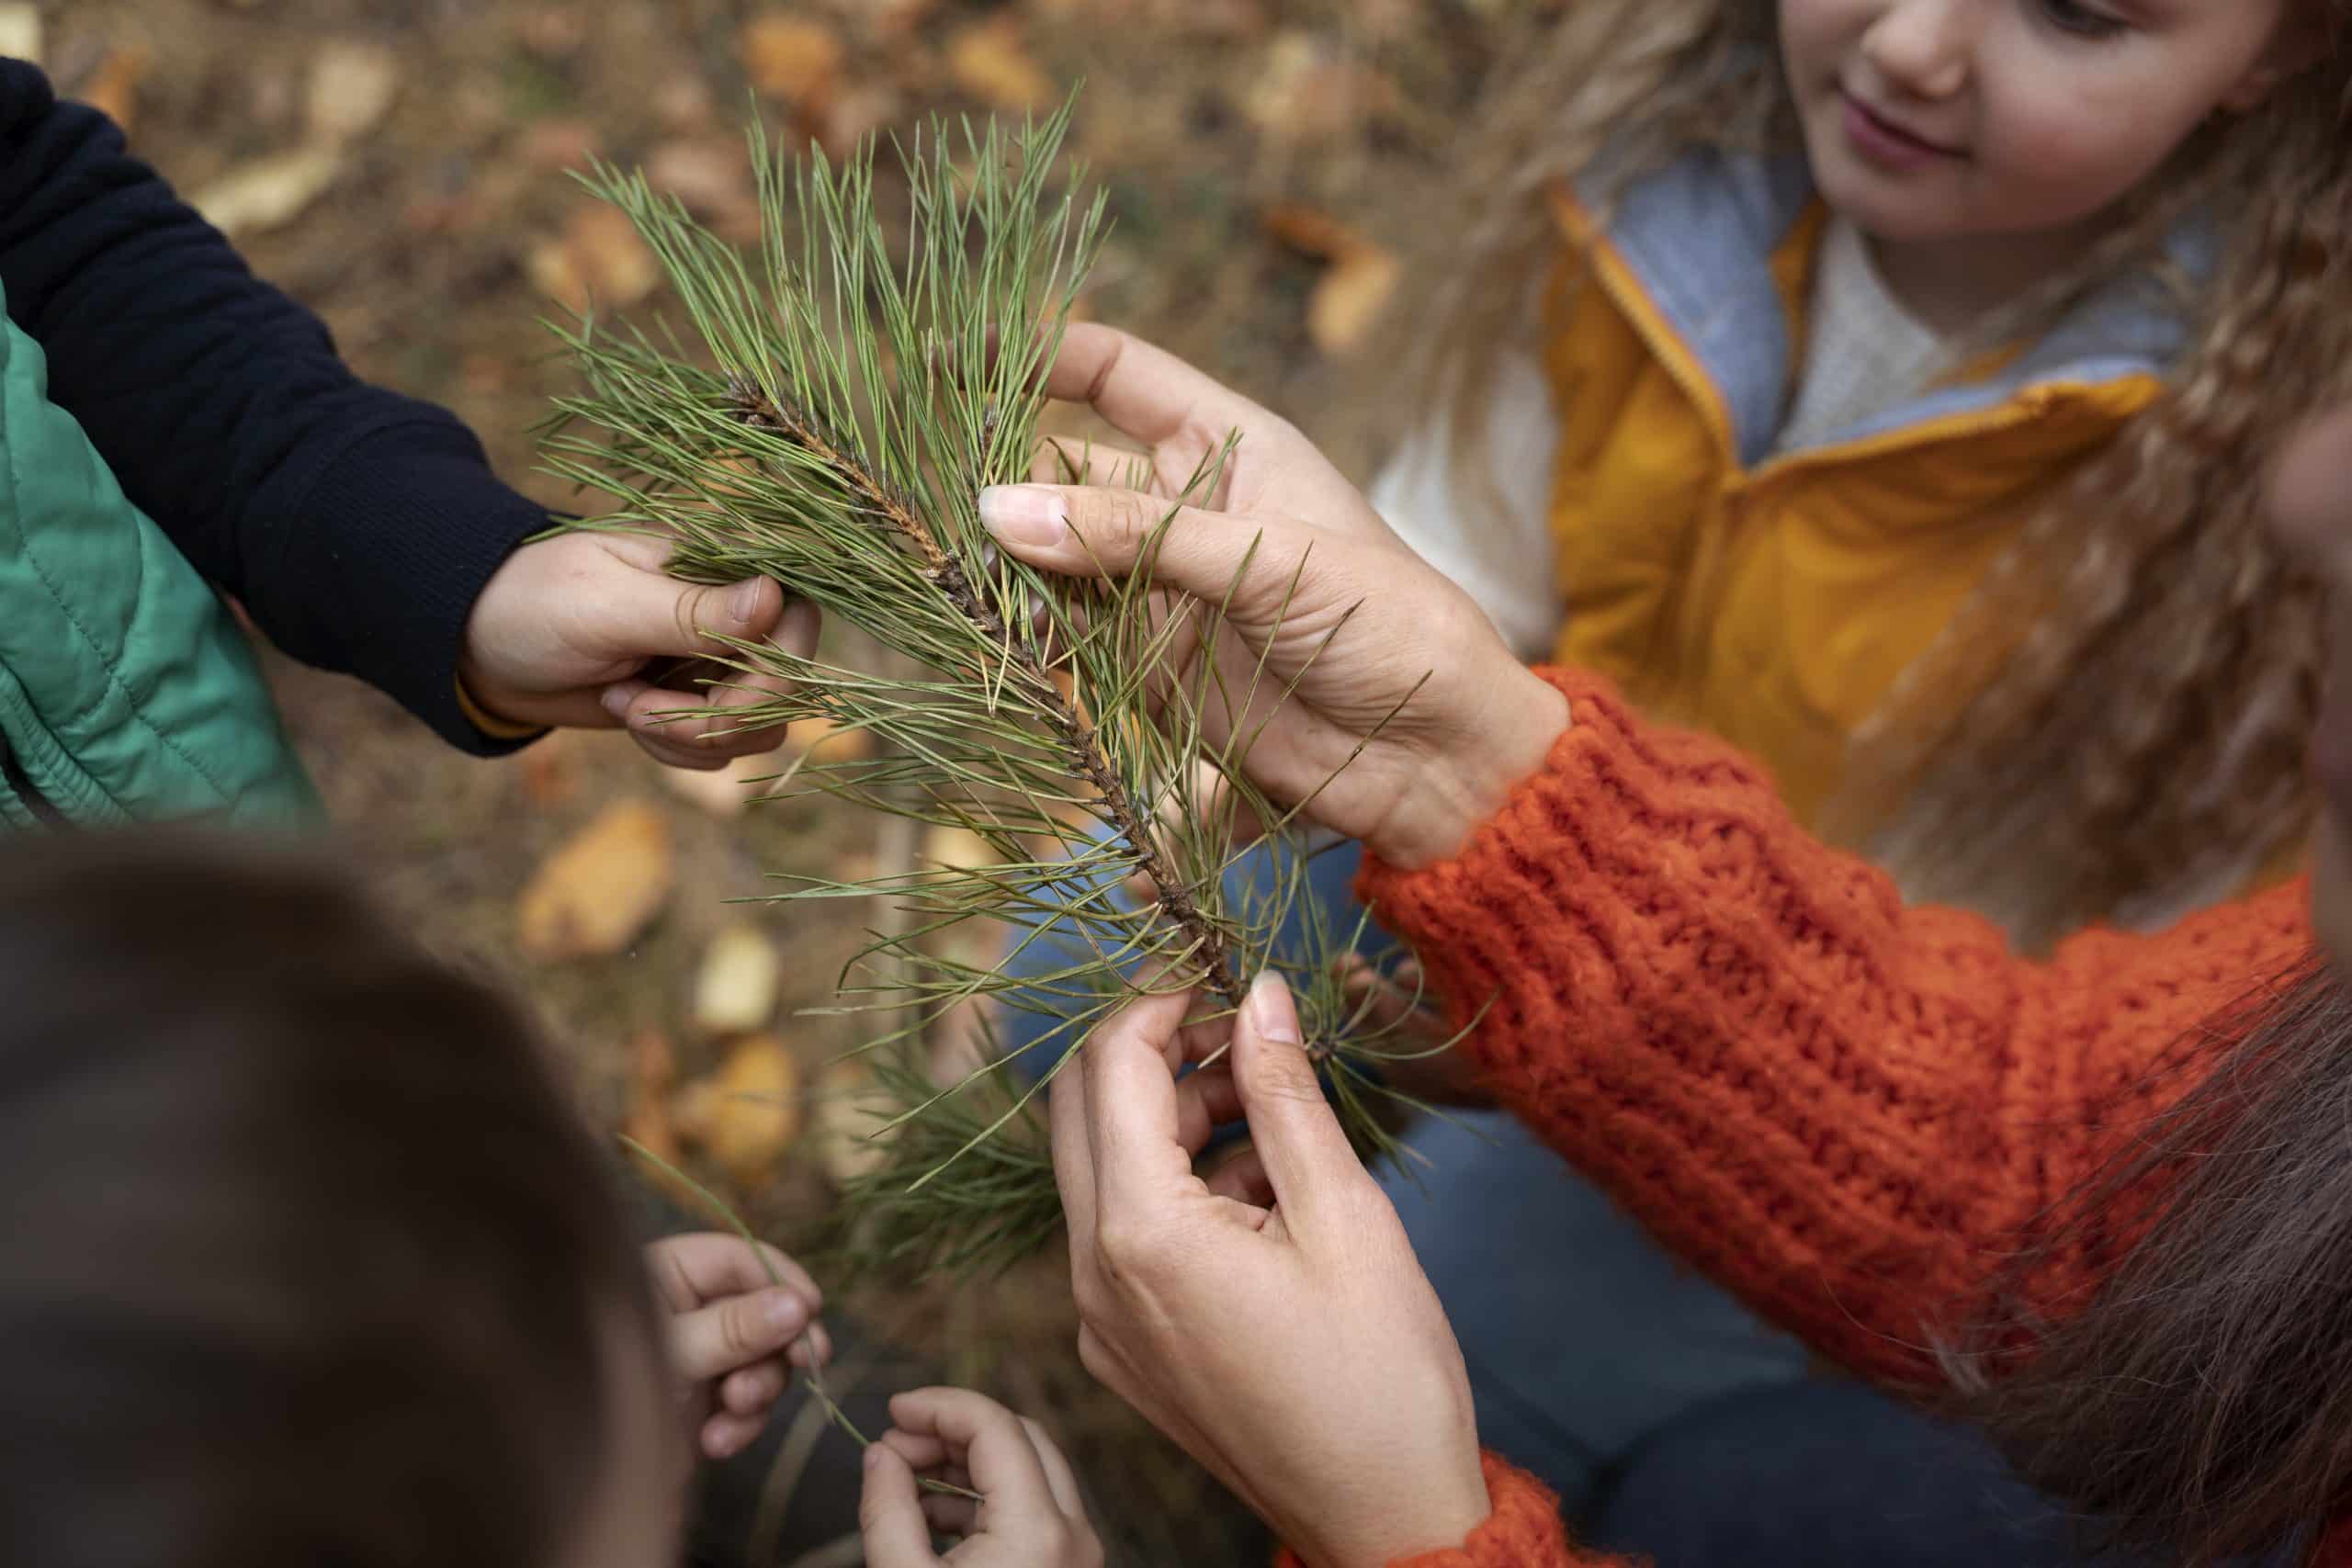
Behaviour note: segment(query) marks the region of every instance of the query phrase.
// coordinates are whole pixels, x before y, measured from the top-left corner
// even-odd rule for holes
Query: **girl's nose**
[[[1907,96],[1933,100],[1947,99],[1960,94],[1971,78],[1976,39],[1978,0],[1891,0],[1863,37],[1861,47],[1865,61],[1888,86]]]

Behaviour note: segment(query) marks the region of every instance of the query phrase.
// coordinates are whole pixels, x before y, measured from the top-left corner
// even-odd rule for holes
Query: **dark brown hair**
[[[2070,1201],[2049,1241],[2018,1265],[2011,1301],[2033,1300],[2035,1280],[2049,1264],[2129,1248],[2086,1303],[2005,1309],[1970,1353],[1951,1359],[1964,1397],[2024,1478],[2082,1514],[2110,1544],[2160,1545],[2192,1564],[2303,1546],[2352,1494],[2352,1000],[2334,976],[2316,968],[2277,989],[2256,1014],[2215,1026],[2228,1036],[2218,1066]],[[2180,1061],[2211,1060],[2214,1041],[2187,1042]]]
[[[537,1568],[553,1562],[599,1481],[615,1324],[651,1334],[644,1285],[596,1151],[555,1085],[528,1027],[497,994],[431,960],[321,864],[251,842],[141,837],[0,847],[0,1534],[8,1561],[53,1568]]]

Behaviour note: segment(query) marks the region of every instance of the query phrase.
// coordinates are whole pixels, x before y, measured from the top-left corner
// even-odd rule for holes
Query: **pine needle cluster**
[[[993,859],[983,866],[929,865],[865,880],[802,880],[778,897],[899,909],[841,976],[842,1008],[874,1015],[876,1077],[897,1104],[875,1134],[887,1154],[843,1195],[854,1260],[918,1272],[998,1268],[1049,1239],[1059,1222],[1039,1091],[993,1061],[956,1082],[933,1084],[919,1047],[924,1030],[957,1009],[1010,1010],[1046,1015],[1045,1081],[1121,1005],[1150,989],[1197,987],[1205,1011],[1230,1012],[1261,966],[1283,968],[1352,1134],[1369,1148],[1392,1141],[1374,1108],[1384,1037],[1358,1027],[1330,964],[1361,933],[1325,930],[1303,894],[1307,850],[1295,843],[1243,893],[1227,886],[1238,821],[1270,824],[1284,839],[1292,816],[1251,787],[1240,765],[1253,734],[1211,744],[1204,716],[1248,711],[1254,693],[1220,684],[1217,608],[1155,588],[1148,567],[1110,584],[1049,578],[994,550],[976,510],[981,488],[1030,478],[1046,402],[1041,385],[1104,233],[1104,203],[1056,166],[1070,108],[1039,124],[944,130],[899,150],[909,219],[885,231],[873,144],[837,164],[820,152],[795,160],[752,132],[765,236],[751,257],[716,238],[640,175],[598,166],[586,184],[628,216],[661,262],[693,333],[587,320],[560,328],[582,387],[560,401],[544,446],[549,469],[610,499],[595,526],[648,530],[674,540],[673,571],[702,583],[770,575],[884,650],[864,670],[745,643],[731,651],[739,671],[785,679],[787,694],[729,713],[747,728],[821,718],[872,737],[863,756],[806,763],[790,784],[977,837]],[[957,958],[941,933],[975,918],[998,921],[1068,959],[1024,978]],[[1168,499],[1173,506],[1213,496],[1231,444]],[[1309,919],[1305,949],[1276,953],[1272,939],[1295,909]]]

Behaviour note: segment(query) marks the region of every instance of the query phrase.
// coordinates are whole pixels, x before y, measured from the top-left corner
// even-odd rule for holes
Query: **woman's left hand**
[[[816,1320],[823,1293],[804,1269],[786,1254],[763,1245],[759,1253],[737,1235],[700,1233],[666,1237],[645,1247],[645,1261],[668,1317],[665,1335],[673,1369],[685,1383],[701,1452],[714,1461],[730,1458],[755,1440],[790,1382],[790,1368],[821,1364],[831,1354],[830,1341]],[[771,1282],[770,1265],[783,1282]]]
[[[1089,1370],[1203,1462],[1317,1568],[1381,1568],[1396,1558],[1460,1544],[1490,1513],[1464,1366],[1444,1314],[1393,1209],[1349,1145],[1315,1078],[1288,991],[1270,976],[1254,987],[1233,1030],[1231,1058],[1177,1081],[1174,1069],[1212,1051],[1218,1032],[1184,1022],[1191,995],[1153,996],[1098,1029],[1052,1088],[1053,1159],[1069,1224],[1080,1356]],[[1255,1148],[1204,1182],[1193,1168],[1212,1125],[1246,1116]]]

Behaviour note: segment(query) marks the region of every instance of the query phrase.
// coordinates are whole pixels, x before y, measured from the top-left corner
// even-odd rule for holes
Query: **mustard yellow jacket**
[[[1608,674],[1654,714],[1715,732],[1768,761],[1795,810],[1810,818],[1838,783],[1848,739],[2064,478],[2153,400],[2186,329],[2147,279],[2123,280],[2086,302],[2039,343],[1844,431],[1815,449],[1774,453],[1802,352],[1823,212],[1802,166],[1708,157],[1688,161],[1622,196],[1604,230],[1572,194],[1555,197],[1571,258],[1547,305],[1545,367],[1562,423],[1550,505],[1564,622],[1558,659]]]

